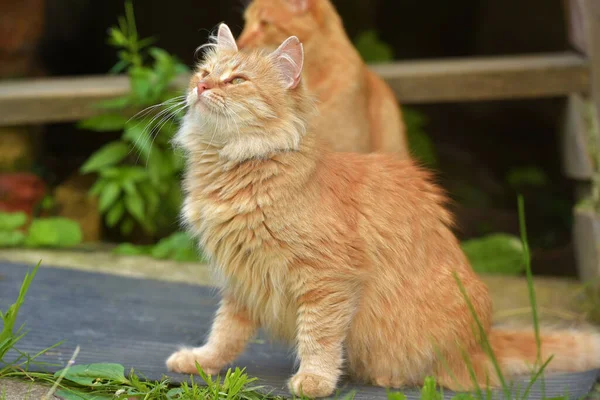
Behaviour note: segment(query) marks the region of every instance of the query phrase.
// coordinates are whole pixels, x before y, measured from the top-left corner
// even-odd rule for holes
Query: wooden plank
[[[585,27],[585,35],[586,53],[590,61],[591,76],[590,83],[591,87],[590,91],[592,100],[595,104],[596,108],[596,116],[600,119],[600,0],[584,0],[583,14],[585,17],[584,29]]]
[[[569,96],[562,135],[562,147],[563,167],[564,173],[567,177],[578,180],[590,180],[594,170],[594,166],[588,150],[589,132],[591,128],[589,119],[588,98],[578,94],[573,94]]]
[[[575,92],[586,92],[589,88],[589,67],[586,59],[574,53],[549,54],[470,59],[454,59],[430,61],[405,62],[392,65],[384,65],[372,67],[391,85],[401,103],[430,103],[456,101],[470,101],[550,97],[565,95]]]
[[[569,39],[572,46],[585,54],[588,45],[584,27],[586,20],[584,13],[584,0],[563,0],[564,9],[567,22],[567,27]]]
[[[399,100],[404,104],[547,97],[563,96],[575,92],[585,92],[590,88],[589,67],[587,59],[575,53],[557,53],[506,57],[472,58],[401,62],[372,66],[373,70],[384,78],[394,90]],[[96,102],[126,94],[130,88],[125,76],[97,76],[88,77],[51,78],[0,82],[0,125],[10,125],[75,121],[99,113],[93,106]],[[183,88],[187,80],[183,76],[176,85]]]

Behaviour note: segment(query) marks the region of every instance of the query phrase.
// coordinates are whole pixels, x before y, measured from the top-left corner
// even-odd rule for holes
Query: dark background
[[[514,167],[535,166],[549,177],[549,184],[540,188],[525,188],[530,239],[534,252],[534,272],[555,275],[575,275],[570,233],[573,184],[562,177],[559,148],[559,129],[565,101],[557,99],[519,101],[439,104],[412,107],[427,117],[426,131],[432,140],[438,154],[440,179],[457,204],[460,238],[466,238],[499,231],[517,233],[516,192],[506,181],[506,176]],[[397,60],[565,51],[568,47],[563,5],[560,0],[429,0],[339,0],[335,2],[351,39],[365,29],[375,29],[383,40],[392,45]],[[103,74],[117,61],[114,49],[106,45],[106,31],[123,11],[123,1],[48,0],[46,4],[46,27],[38,55],[48,75]],[[157,44],[191,66],[195,48],[206,41],[208,31],[224,20],[237,35],[241,31],[243,3],[239,0],[197,1],[136,0],[134,4],[139,33],[142,37],[157,36]],[[70,124],[50,125],[45,135],[47,178],[57,184],[79,166],[100,145],[119,135],[83,133]]]

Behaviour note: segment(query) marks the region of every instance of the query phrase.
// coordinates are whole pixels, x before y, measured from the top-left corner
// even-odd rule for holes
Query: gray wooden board
[[[218,295],[214,289],[177,283],[145,280],[56,268],[45,267],[39,269],[20,312],[18,324],[24,323],[28,332],[18,345],[21,351],[35,353],[64,339],[63,344],[37,360],[61,365],[56,367],[43,367],[50,371],[56,371],[67,362],[76,346],[82,346],[76,362],[80,364],[110,362],[123,364],[128,372],[131,367],[149,379],[156,380],[165,375],[176,381],[181,381],[186,376],[168,373],[164,363],[166,358],[181,345],[201,345],[209,328],[218,302]],[[235,366],[246,367],[250,375],[258,377],[261,383],[275,394],[288,394],[284,384],[295,368],[293,355],[288,349],[267,340],[259,340],[252,343],[247,350],[236,362]],[[551,397],[568,393],[573,400],[588,394],[597,376],[597,370],[583,373],[546,376],[546,395]],[[25,266],[0,262],[0,308],[5,309],[16,300],[23,277],[28,270]],[[354,385],[345,381],[341,383],[342,392],[358,390],[356,399],[386,399],[385,389],[375,387]],[[418,398],[418,390],[408,389],[404,393],[411,399]],[[540,386],[533,388],[530,399],[541,398]],[[446,392],[445,397],[450,398],[452,393]],[[524,379],[519,386],[524,387]]]

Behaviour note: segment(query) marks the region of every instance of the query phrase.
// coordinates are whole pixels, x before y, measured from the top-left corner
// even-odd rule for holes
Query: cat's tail
[[[552,359],[545,369],[544,372],[574,372],[600,368],[600,334],[589,330],[550,330],[542,329],[540,336],[541,363],[545,363],[550,356]],[[506,375],[526,374],[531,372],[531,368],[535,364],[537,356],[537,344],[533,329],[508,329],[499,328],[491,330],[488,335],[489,341],[495,356],[501,368]]]
[[[544,373],[557,372],[580,372],[600,368],[600,334],[590,330],[549,330],[543,329],[540,334],[540,358],[542,364],[552,357],[551,362],[544,368]],[[533,328],[521,329],[493,328],[487,335],[488,341],[504,377],[508,381],[516,375],[531,375],[537,359],[537,344]],[[479,347],[469,355],[468,367],[463,359],[453,365],[450,372],[441,370],[443,383],[452,389],[461,390],[473,387],[473,373],[480,387],[485,387],[487,383],[496,387],[500,382],[491,360]]]

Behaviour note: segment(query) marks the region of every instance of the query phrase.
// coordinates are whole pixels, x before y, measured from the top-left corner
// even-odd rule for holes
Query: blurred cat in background
[[[408,146],[400,109],[393,92],[384,81],[367,67],[345,32],[341,18],[329,0],[253,0],[244,12],[245,26],[237,42],[239,48],[275,47],[289,36],[297,36],[304,46],[305,55],[304,78],[308,89],[318,100],[319,114],[316,129],[320,137],[329,141],[334,150],[357,152],[393,152],[402,157],[408,157]]]

